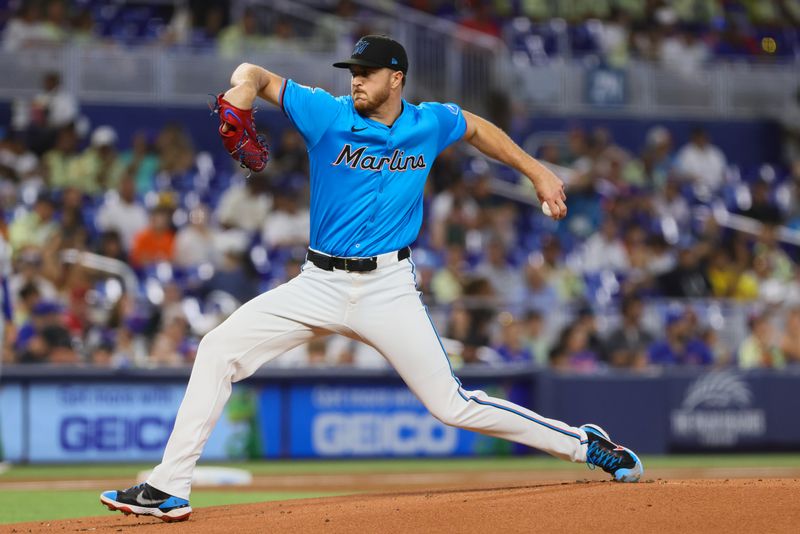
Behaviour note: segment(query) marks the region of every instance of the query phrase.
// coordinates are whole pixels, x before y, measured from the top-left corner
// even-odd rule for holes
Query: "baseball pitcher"
[[[611,442],[607,433],[596,425],[570,426],[504,400],[464,389],[452,370],[436,330],[418,293],[410,244],[416,239],[422,222],[423,188],[434,159],[449,145],[463,139],[483,153],[523,173],[532,181],[540,201],[547,205],[553,219],[561,219],[568,214],[562,182],[491,123],[450,103],[425,102],[415,106],[401,97],[409,66],[404,46],[386,36],[368,35],[357,41],[351,57],[333,66],[351,71],[351,95],[336,97],[321,89],[304,86],[255,65],[242,64],[232,73],[230,90],[216,98],[223,144],[240,164],[258,172],[267,164],[268,152],[253,123],[252,107],[257,96],[279,107],[304,138],[310,159],[311,217],[310,246],[300,276],[249,301],[202,339],[188,386],[162,460],[146,483],[124,490],[103,492],[101,500],[110,510],[152,515],[167,521],[187,520],[193,469],[231,393],[232,383],[245,379],[271,359],[318,336],[339,333],[373,346],[390,362],[408,386],[435,417],[446,424],[525,444],[562,459],[601,467],[619,481],[637,482],[644,468],[634,452]]]

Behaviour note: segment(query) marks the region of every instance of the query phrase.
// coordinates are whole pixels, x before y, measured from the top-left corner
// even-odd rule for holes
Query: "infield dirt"
[[[153,518],[116,515],[47,522],[4,525],[0,532],[116,532],[176,534],[193,533],[290,533],[294,534],[345,533],[424,533],[477,532],[514,533],[547,532],[683,533],[796,532],[800,521],[800,478],[730,479],[679,480],[649,479],[634,485],[595,481],[555,482],[542,481],[522,486],[472,489],[454,488],[403,493],[376,494],[202,508],[195,511],[188,522],[167,525]]]

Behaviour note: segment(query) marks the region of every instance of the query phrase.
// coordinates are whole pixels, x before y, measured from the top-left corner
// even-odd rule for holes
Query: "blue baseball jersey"
[[[414,106],[403,99],[401,114],[391,127],[359,115],[350,96],[335,97],[322,89],[303,86],[291,80],[285,80],[280,93],[280,106],[305,140],[310,162],[310,246],[314,249],[335,256],[350,257],[368,257],[400,249],[412,243],[419,233],[423,215],[423,189],[432,164],[440,152],[464,135],[467,123],[458,105],[427,102]]]

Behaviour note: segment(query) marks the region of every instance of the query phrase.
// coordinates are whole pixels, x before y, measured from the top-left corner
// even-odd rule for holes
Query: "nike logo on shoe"
[[[159,500],[152,500],[143,498],[144,489],[139,493],[138,493],[135,499],[137,503],[143,506],[157,506],[163,503],[164,501],[163,499]]]
[[[351,132],[359,132],[367,129],[366,127],[358,129],[354,126],[351,127]]]

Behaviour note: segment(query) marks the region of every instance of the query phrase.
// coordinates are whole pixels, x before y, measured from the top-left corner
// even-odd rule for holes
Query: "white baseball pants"
[[[396,252],[378,256],[378,268],[371,272],[355,273],[338,270],[326,271],[306,262],[300,275],[290,281],[247,302],[202,339],[183,401],[161,463],[154,470],[148,481],[154,487],[177,497],[189,499],[193,469],[231,393],[232,383],[248,377],[261,366],[285,352],[318,336],[339,333],[367,343],[384,355],[412,391],[436,419],[446,424],[521,443],[573,462],[585,462],[587,437],[584,431],[558,421],[544,418],[529,410],[504,400],[490,397],[485,392],[465,390],[453,373],[436,331],[421,301],[416,287],[413,264],[410,259],[398,261]]]

